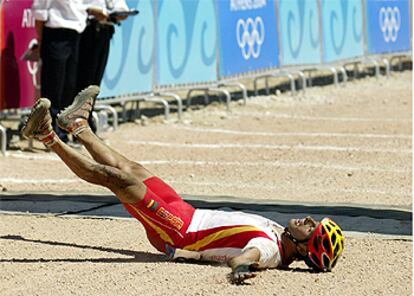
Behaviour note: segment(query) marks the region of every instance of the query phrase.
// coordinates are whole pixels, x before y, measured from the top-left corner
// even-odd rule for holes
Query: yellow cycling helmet
[[[308,242],[308,253],[305,259],[306,264],[317,271],[331,271],[334,267],[343,250],[344,244],[344,239],[341,228],[332,220],[329,218],[324,218],[317,226]]]

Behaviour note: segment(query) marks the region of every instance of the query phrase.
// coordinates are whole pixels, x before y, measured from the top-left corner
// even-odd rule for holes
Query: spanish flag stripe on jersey
[[[199,251],[202,251],[210,249],[223,248],[238,248],[243,249],[248,243],[251,239],[261,237],[271,240],[271,239],[267,234],[262,231],[247,231],[249,232],[245,232],[239,233],[219,239],[215,240],[199,249]]]
[[[219,230],[208,235],[192,244],[188,245],[183,248],[186,250],[192,250],[197,251],[201,250],[219,240],[232,236],[248,232],[260,232],[262,231],[258,228],[254,226],[231,226],[227,228],[222,230]],[[221,245],[220,247],[226,247]]]
[[[172,245],[174,245],[174,243],[170,236],[162,229],[156,225],[152,222],[146,217],[134,206],[130,204],[127,206],[130,206],[142,219],[146,223],[161,237],[161,239],[168,243]]]
[[[153,199],[151,199],[146,206],[147,208],[151,208],[155,202]]]

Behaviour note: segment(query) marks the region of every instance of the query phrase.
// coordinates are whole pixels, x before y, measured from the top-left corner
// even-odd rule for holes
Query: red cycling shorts
[[[166,253],[166,244],[173,247],[183,247],[186,243],[186,231],[191,222],[195,209],[181,198],[170,186],[157,177],[153,176],[143,181],[147,188],[146,194],[142,200],[134,204],[123,204],[130,214],[141,222],[146,230],[147,236],[151,244],[159,251]]]

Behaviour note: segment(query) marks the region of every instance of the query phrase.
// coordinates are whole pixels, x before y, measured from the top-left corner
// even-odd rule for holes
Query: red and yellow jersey
[[[192,220],[187,230],[187,240],[192,242],[182,247],[187,250],[200,252],[201,260],[222,262],[226,262],[233,257],[239,255],[245,250],[249,248],[255,247],[260,250],[260,255],[259,267],[277,267],[281,262],[281,257],[279,247],[280,236],[273,229],[281,226],[273,221],[257,215],[240,212],[232,212],[213,210],[206,210],[196,209],[193,215]]]
[[[150,243],[158,250],[170,256],[177,250],[196,252],[199,259],[207,261],[226,262],[235,256],[239,255],[246,249],[256,247],[260,252],[259,267],[266,268],[276,267],[281,264],[280,236],[274,231],[274,227],[284,229],[280,225],[268,219],[257,215],[240,212],[232,212],[196,209],[186,202],[170,187],[160,179],[154,176],[143,181],[148,189],[143,199],[135,204],[123,204],[129,213],[141,222],[145,229]]]

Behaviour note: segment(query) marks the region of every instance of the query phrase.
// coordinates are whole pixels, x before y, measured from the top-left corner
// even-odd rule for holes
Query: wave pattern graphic
[[[184,0],[160,0],[158,3],[158,47],[159,49],[158,64],[160,72],[158,77],[161,84],[166,83],[178,83],[201,82],[206,81],[205,72],[199,70],[203,69],[209,71],[215,68],[216,56],[216,26],[214,4],[211,0],[198,1]],[[211,80],[209,76],[207,80]]]
[[[299,54],[299,52],[302,46],[304,30],[304,22],[305,6],[306,2],[303,0],[297,0],[298,10],[298,20],[296,20],[295,15],[293,11],[289,11],[288,16],[288,28],[288,36],[292,36],[293,35],[293,31],[299,31],[299,39],[296,48],[294,47],[293,42],[293,38],[289,38],[289,47],[293,57],[297,58]],[[299,29],[298,26],[293,26],[298,23],[299,25]]]
[[[320,63],[320,56],[321,40],[319,30],[319,14],[317,2],[310,0],[280,0],[279,3],[280,30],[281,30],[282,40],[281,44],[283,48],[283,53],[282,58],[284,64],[305,64]]]
[[[140,14],[135,17],[130,17],[125,21],[122,22],[121,26],[115,28],[116,31],[111,42],[111,49],[108,63],[103,81],[103,94],[109,96],[119,94],[121,89],[123,93],[144,92],[150,90],[152,86],[152,76],[155,47],[154,40],[155,33],[154,22],[154,3],[150,0],[135,0],[133,1],[128,1],[128,6],[139,10]]]
[[[341,53],[345,43],[346,31],[348,19],[348,0],[340,0],[340,8],[341,18],[338,17],[338,13],[336,10],[332,10],[330,16],[330,31],[332,43],[334,49],[336,54],[338,55]],[[339,35],[337,30],[335,29],[339,27],[342,29]],[[340,40],[338,43],[336,36],[339,36]]]
[[[322,0],[322,13],[324,36],[324,59],[329,62],[340,59],[351,58],[363,54],[362,41],[363,28],[362,3],[360,0]]]

